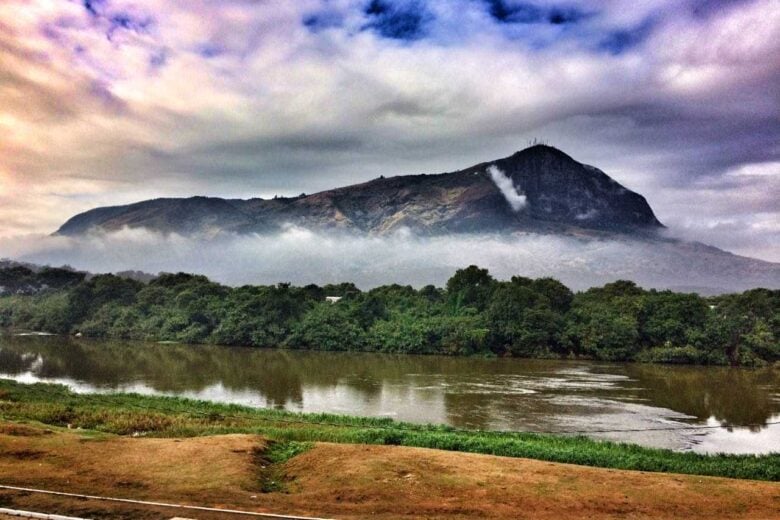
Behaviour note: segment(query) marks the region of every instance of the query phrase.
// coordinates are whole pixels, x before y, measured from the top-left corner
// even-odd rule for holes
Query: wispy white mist
[[[114,272],[126,270],[142,270],[150,273],[184,271],[204,274],[217,281],[231,285],[288,282],[299,284],[352,281],[364,289],[391,282],[419,287],[428,284],[442,286],[455,270],[473,264],[488,268],[496,278],[507,279],[514,275],[533,277],[553,276],[576,290],[620,279],[631,279],[647,287],[710,287],[734,290],[758,286],[780,287],[780,266],[727,255],[708,247],[688,243],[603,240],[532,234],[419,237],[407,232],[388,237],[379,237],[316,233],[302,228],[291,227],[276,235],[223,235],[208,239],[188,238],[173,234],[164,235],[140,229],[129,229],[80,237],[32,236],[0,240],[0,257],[58,266],[65,264],[93,272]]]
[[[491,165],[487,170],[492,179],[514,211],[517,212],[524,208],[527,204],[527,200],[525,195],[518,193],[511,178],[507,176],[504,172],[494,165]]]

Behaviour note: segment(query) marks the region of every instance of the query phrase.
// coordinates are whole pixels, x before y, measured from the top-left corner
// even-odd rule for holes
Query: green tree
[[[560,313],[564,313],[569,310],[574,296],[571,290],[559,281],[549,277],[537,279],[532,281],[530,286],[533,291],[545,297],[549,303],[550,308],[554,311]]]
[[[761,359],[767,361],[772,362],[780,360],[780,341],[775,335],[766,319],[759,318],[754,321],[752,328],[743,335],[743,340],[745,347],[749,349]]]
[[[86,273],[82,272],[77,272],[69,269],[46,267],[44,267],[35,275],[39,282],[41,284],[51,288],[61,288],[75,285],[81,282],[85,279]]]
[[[528,308],[523,311],[522,316],[513,337],[510,347],[510,351],[514,356],[533,357],[543,356],[547,357],[563,351],[561,336],[564,325],[563,317],[549,308]]]
[[[668,344],[676,346],[684,346],[690,342],[691,334],[695,331],[701,330],[706,321],[709,309],[705,300],[696,294],[679,294],[668,291],[660,292],[651,291],[643,296],[640,301],[639,319],[641,340],[643,344],[652,347]]]
[[[449,300],[456,310],[466,306],[472,306],[481,311],[486,307],[490,298],[493,288],[495,280],[489,273],[487,269],[482,269],[474,265],[472,265],[464,269],[460,269],[447,281],[446,288]]]
[[[570,325],[567,334],[572,342],[579,346],[580,352],[601,360],[631,360],[640,349],[636,318],[628,313],[622,313],[615,309],[605,305],[590,305],[577,309],[576,318]]]
[[[343,350],[362,350],[365,346],[365,333],[351,312],[347,305],[340,303],[332,304],[327,302],[318,304],[304,314],[301,320],[293,326],[292,332],[287,341],[288,345],[297,348],[305,348],[330,351]]]
[[[492,294],[489,305],[485,313],[493,338],[492,343],[497,346],[500,351],[511,350],[525,330],[522,325],[522,321],[525,311],[532,308],[540,303],[540,296],[532,290],[530,286],[503,282],[505,283],[496,283],[496,288]]]

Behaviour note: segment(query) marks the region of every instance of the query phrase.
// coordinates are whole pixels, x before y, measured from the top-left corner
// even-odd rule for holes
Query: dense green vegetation
[[[169,397],[157,397],[134,394],[76,394],[59,385],[36,384],[28,385],[0,379],[0,418],[15,421],[35,421],[56,426],[69,426],[111,433],[156,436],[190,436],[229,433],[251,433],[260,434],[280,443],[267,455],[271,463],[284,460],[308,448],[308,442],[319,441],[347,443],[401,445],[536,459],[601,467],[706,475],[780,481],[780,454],[762,455],[706,455],[640,447],[635,445],[592,440],[581,436],[573,437],[537,434],[455,430],[447,426],[409,424],[382,418],[365,418],[325,414],[302,414],[273,409],[262,409]]]
[[[186,274],[163,274],[147,283],[111,275],[98,275],[90,278],[58,269],[45,269],[36,273],[24,267],[0,269],[0,285],[10,294],[0,298],[0,326],[97,337],[327,350],[361,350],[398,353],[543,357],[580,356],[604,360],[631,360],[672,363],[726,364],[753,366],[780,361],[780,290],[758,289],[710,298],[667,291],[645,290],[628,281],[619,281],[575,294],[552,278],[532,279],[517,276],[508,281],[497,281],[484,269],[473,266],[457,271],[443,288],[389,285],[362,292],[352,284],[296,287],[290,285],[226,287],[201,276]],[[342,296],[338,303],[326,302],[325,296]]]

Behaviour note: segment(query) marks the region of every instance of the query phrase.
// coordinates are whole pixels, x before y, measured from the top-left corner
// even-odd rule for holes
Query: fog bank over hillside
[[[705,245],[669,240],[611,240],[532,234],[419,237],[403,231],[387,238],[315,233],[305,229],[292,227],[276,235],[220,235],[209,238],[187,238],[174,234],[164,235],[141,229],[125,229],[111,233],[91,234],[79,237],[49,236],[30,236],[0,239],[0,256],[17,260],[57,266],[65,264],[93,272],[114,272],[126,270],[142,270],[150,273],[184,271],[204,274],[216,281],[232,285],[289,282],[299,284],[353,281],[362,288],[391,283],[442,286],[456,269],[473,264],[488,268],[496,278],[506,279],[514,275],[533,277],[553,276],[575,289],[582,289],[618,279],[631,279],[646,287],[694,287],[741,290],[758,286],[780,288],[780,265],[736,256]]]

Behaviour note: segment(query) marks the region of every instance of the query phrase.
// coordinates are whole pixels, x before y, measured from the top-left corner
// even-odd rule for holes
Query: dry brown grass
[[[347,518],[565,518],[780,518],[780,484],[752,481],[600,469],[538,461],[403,447],[353,445],[322,443],[285,464],[284,471],[289,481],[286,493],[261,493],[256,453],[266,442],[257,436],[233,435],[176,439],[131,438],[60,430],[45,434],[45,427],[0,424],[0,483],[76,492],[235,508]],[[197,518],[217,518],[201,513],[171,511],[3,492],[0,502],[15,507],[101,518],[169,518],[177,515]]]

